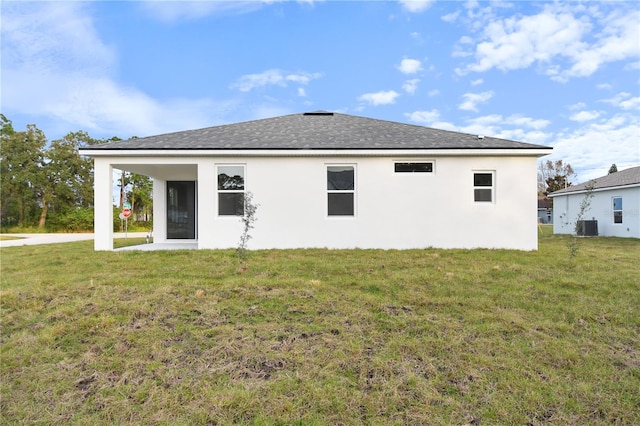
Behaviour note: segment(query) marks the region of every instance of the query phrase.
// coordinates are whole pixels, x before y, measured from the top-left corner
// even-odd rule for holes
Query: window
[[[619,224],[623,223],[622,201],[622,197],[614,197],[613,200],[613,216],[614,222],[615,224]]]
[[[494,187],[494,172],[475,172],[474,175],[474,202],[493,202],[494,196],[493,197]]]
[[[355,179],[355,170],[354,166],[327,166],[327,183],[328,205],[328,216],[354,216]]]
[[[414,162],[410,163],[396,162],[395,165],[395,173],[433,173],[433,162]]]
[[[217,167],[218,189],[218,203],[219,215],[224,216],[229,215],[236,216],[240,216],[244,215],[244,201],[245,179],[245,167],[242,165],[222,165]]]

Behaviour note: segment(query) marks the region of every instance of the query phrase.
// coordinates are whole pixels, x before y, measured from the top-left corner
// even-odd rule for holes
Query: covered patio
[[[113,221],[113,188],[114,182],[113,173],[114,169],[145,175],[153,179],[154,218],[153,235],[153,243],[119,248],[114,251],[143,250],[141,251],[198,249],[197,227],[198,207],[198,195],[197,190],[198,173],[207,170],[198,167],[198,160],[186,158],[177,161],[169,156],[157,156],[153,158],[144,158],[134,155],[124,158],[95,157],[95,242],[94,246],[96,250],[113,250],[114,231],[110,228]]]

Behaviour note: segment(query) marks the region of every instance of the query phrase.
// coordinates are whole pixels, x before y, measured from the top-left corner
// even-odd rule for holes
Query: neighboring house
[[[435,247],[446,248],[502,248],[528,250],[537,250],[536,186],[537,174],[536,159],[551,152],[549,147],[354,116],[320,111],[134,139],[84,148],[81,153],[95,158],[95,250],[113,250],[113,168],[147,175],[153,178],[154,243],[189,242],[202,249],[232,248],[237,246],[242,230],[239,217],[244,211],[243,196],[250,191],[258,207],[256,224],[248,247],[252,249],[287,248],[365,248],[398,249]]]
[[[603,236],[631,237],[640,238],[640,167],[635,167],[617,172],[549,194],[554,200],[554,234],[570,234],[574,233],[581,202],[585,199],[589,186],[593,187],[589,208],[582,217],[586,221],[597,221],[597,234]]]
[[[538,195],[538,222],[544,224],[553,224],[553,205],[551,200],[544,195]]]

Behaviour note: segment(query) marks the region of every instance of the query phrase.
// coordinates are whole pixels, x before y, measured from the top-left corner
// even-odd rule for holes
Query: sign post
[[[123,204],[123,210],[121,214],[120,213],[120,218],[125,220],[125,239],[128,238],[128,219],[131,215],[131,205],[128,201]]]

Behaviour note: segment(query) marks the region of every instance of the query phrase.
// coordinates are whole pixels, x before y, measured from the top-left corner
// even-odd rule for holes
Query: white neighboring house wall
[[[315,153],[282,155],[239,153],[218,155],[209,153],[197,154],[127,154],[120,152],[114,156],[102,151],[95,157],[96,203],[95,250],[112,250],[112,169],[116,168],[152,176],[154,185],[154,243],[167,242],[166,207],[167,181],[196,180],[196,241],[200,249],[237,248],[242,229],[239,216],[222,216],[218,215],[217,165],[245,165],[245,190],[253,193],[257,207],[257,219],[248,244],[249,249],[322,248],[358,248],[403,249],[432,247],[445,248],[496,248],[536,250],[538,245],[536,170],[536,158],[548,152],[531,152],[519,154],[506,150],[501,152],[461,153],[428,152],[416,153],[398,152],[389,154],[371,153],[364,155],[342,153],[319,155]],[[349,165],[355,167],[355,216],[327,216],[327,169],[328,165]],[[493,196],[491,202],[474,202],[474,172],[493,172]],[[433,162],[433,173],[394,173],[394,162]]]
[[[584,214],[583,220],[597,220],[599,236],[629,237],[640,238],[640,185],[629,187],[595,189],[592,193],[593,197],[590,204],[590,208]],[[582,191],[574,193],[562,194],[553,196],[554,204],[554,234],[573,234],[581,202],[584,200],[586,192]],[[622,198],[622,223],[614,223],[614,207],[613,198]]]

